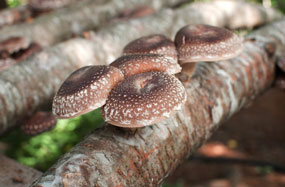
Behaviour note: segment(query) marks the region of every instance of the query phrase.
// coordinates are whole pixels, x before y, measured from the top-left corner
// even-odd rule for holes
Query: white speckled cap
[[[226,29],[207,25],[187,25],[178,31],[175,37],[175,44],[177,48],[178,54],[178,58],[181,64],[189,62],[208,61],[215,61],[224,60],[235,57],[241,52],[242,48],[242,40],[239,36],[232,32]]]
[[[148,126],[168,117],[182,107],[186,100],[186,94],[185,89],[180,81],[175,76],[160,72],[144,72],[146,73],[137,74],[127,78],[116,86],[111,92],[106,103],[103,107],[102,112],[103,118],[112,125],[128,128],[134,128]]]
[[[54,115],[50,112],[36,112],[29,120],[25,121],[21,127],[22,131],[26,134],[31,135],[36,135],[49,130],[53,128],[56,125],[57,121],[57,120]]]
[[[114,67],[108,66],[87,66],[79,69],[72,73],[64,82],[59,89],[53,100],[53,108],[52,108],[54,115],[58,118],[72,118],[91,111],[104,105],[111,89],[119,82],[124,79],[122,72],[118,69]]]
[[[129,77],[129,76],[145,72],[154,71],[158,71],[165,72],[169,74],[175,74],[180,72],[181,68],[179,64],[174,59],[167,57],[163,55],[153,54],[136,54],[134,55],[128,55],[122,56],[110,64],[110,66],[114,66],[122,71],[125,77]]]
[[[139,38],[127,44],[123,50],[123,55],[136,54],[150,54],[148,53],[154,54],[158,54],[173,58],[176,62],[177,60],[177,53],[176,48],[174,44],[170,39],[163,35],[159,34],[152,34],[154,35],[150,35]]]

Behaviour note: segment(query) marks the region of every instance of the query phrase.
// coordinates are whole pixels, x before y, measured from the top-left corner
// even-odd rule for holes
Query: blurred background
[[[285,11],[285,1],[283,0],[244,0],[250,2],[261,3],[263,6],[268,7],[273,7],[278,9],[283,12]],[[23,5],[27,3],[27,0],[5,0],[7,1],[2,0],[2,4],[6,3],[8,7],[15,7],[21,5]],[[212,0],[189,0],[189,2],[205,1],[204,2],[210,1]]]

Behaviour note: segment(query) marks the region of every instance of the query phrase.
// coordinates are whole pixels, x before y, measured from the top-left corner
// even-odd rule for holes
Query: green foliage
[[[285,1],[283,0],[269,0],[270,3],[273,8],[275,8],[284,13],[285,11]],[[246,0],[250,2],[261,3],[261,4],[267,0]]]
[[[6,0],[8,6],[11,7],[15,7],[21,5],[21,1],[19,0]]]
[[[48,169],[60,156],[68,151],[77,143],[98,126],[103,120],[98,109],[94,111],[89,113],[78,117],[73,119],[59,120],[56,126],[53,130],[44,133],[33,137],[23,134],[20,130],[16,130],[0,138],[0,141],[7,143],[9,148],[6,153],[9,157],[11,157],[15,159],[21,163],[34,168],[44,171]]]

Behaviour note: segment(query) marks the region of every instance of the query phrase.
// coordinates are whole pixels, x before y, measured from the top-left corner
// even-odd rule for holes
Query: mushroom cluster
[[[33,42],[26,38],[20,37],[11,37],[0,42],[0,71],[4,70],[4,69],[9,67],[16,63],[21,61],[25,59],[34,53],[40,50],[42,48],[37,43]]]
[[[186,94],[185,89],[182,84],[174,75],[181,71],[181,67],[179,64],[191,63],[203,60],[204,61],[222,60],[238,55],[242,48],[242,43],[237,35],[225,29],[204,25],[189,25],[179,30],[173,42],[165,36],[157,34],[142,37],[127,44],[123,50],[123,55],[114,61],[108,66],[89,66],[83,67],[75,71],[67,78],[59,89],[53,100],[53,113],[58,118],[71,118],[84,114],[97,108],[102,107],[102,115],[105,120],[113,125],[128,128],[136,128],[151,125],[170,116],[180,109],[186,100]]]

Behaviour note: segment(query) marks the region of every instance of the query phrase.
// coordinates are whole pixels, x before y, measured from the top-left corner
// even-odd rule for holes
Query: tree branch
[[[92,64],[104,64],[111,63],[114,59],[120,55],[123,46],[132,40],[144,35],[155,33],[161,33],[173,37],[177,30],[189,23],[203,23],[221,26],[230,26],[228,20],[235,20],[241,18],[245,22],[238,26],[245,27],[250,23],[261,24],[280,16],[272,10],[267,10],[257,5],[233,1],[225,1],[230,4],[225,7],[222,1],[209,3],[195,3],[176,10],[170,9],[166,9],[161,11],[156,14],[140,19],[136,19],[107,27],[97,32],[95,38],[93,36],[93,42],[81,39],[73,39],[53,47],[44,49],[42,52],[27,60],[15,65],[0,73],[0,134],[12,127],[19,121],[35,112],[40,107],[50,102],[54,94],[62,82],[71,72],[80,67]],[[256,12],[257,16],[253,18],[249,12]],[[238,10],[246,10],[241,14]],[[233,11],[228,12],[229,9]]]
[[[191,81],[184,82],[187,94],[187,102],[181,111],[174,116],[155,125],[139,129],[134,135],[118,128],[107,125],[95,131],[73,148],[70,152],[66,154],[39,179],[32,186],[138,186],[156,186],[162,182],[164,178],[211,136],[214,130],[218,128],[219,124],[226,120],[270,86],[274,78],[275,61],[275,49],[268,54],[268,47],[276,46],[277,50],[281,48],[285,45],[284,41],[285,33],[284,29],[285,19],[261,29],[258,33],[254,33],[248,37],[252,40],[246,40],[244,49],[240,56],[230,60],[217,63],[200,63],[196,72]],[[269,30],[273,30],[276,32],[266,34],[266,38],[262,33]]]

